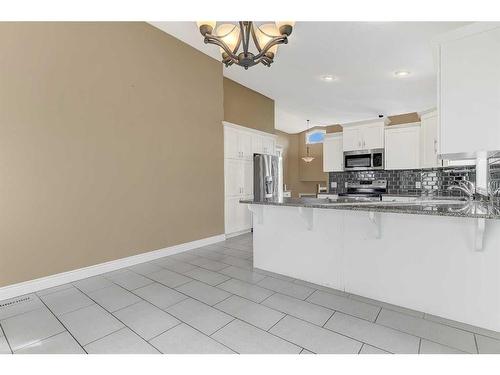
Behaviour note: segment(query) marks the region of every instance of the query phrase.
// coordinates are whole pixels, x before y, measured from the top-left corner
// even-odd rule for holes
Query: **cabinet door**
[[[224,127],[224,152],[225,158],[231,158],[236,159],[241,157],[238,141],[238,131],[232,128]]]
[[[263,137],[263,153],[266,154],[274,155],[275,153],[275,142],[274,138],[270,137]]]
[[[422,117],[421,124],[421,168],[431,168],[439,166],[438,153],[438,121],[437,116],[431,116],[426,118]]]
[[[439,50],[439,92],[440,150],[440,154],[467,153],[474,153],[482,150],[500,150],[500,28],[498,23],[484,23],[480,22],[455,30],[457,36],[441,43]]]
[[[259,135],[252,135],[252,149],[253,153],[263,154],[263,137]]]
[[[241,164],[242,174],[242,178],[243,178],[242,182],[243,194],[248,196],[248,195],[252,196],[253,194],[253,161],[243,161]]]
[[[226,198],[225,203],[225,233],[228,234],[234,233],[250,229],[252,225],[252,217],[251,213],[248,209],[246,204],[239,203],[240,199],[250,199],[250,197],[234,197],[230,198]]]
[[[239,203],[240,207],[241,223],[241,229],[239,230],[248,230],[252,228],[253,218],[253,216],[247,205]],[[249,200],[253,199],[253,196],[249,195],[242,198],[245,199]]]
[[[243,168],[242,161],[233,159],[226,159],[225,164],[225,196],[228,197],[243,196]]]
[[[225,203],[225,233],[228,234],[236,232],[240,230],[241,225],[240,220],[239,203],[240,198],[238,197],[236,198],[226,198]]]
[[[323,143],[323,168],[324,172],[343,171],[343,155],[342,136],[341,136],[330,137],[325,139]]]
[[[420,135],[418,126],[413,126],[394,129],[385,129],[385,169],[414,169],[419,167]]]
[[[343,150],[346,151],[351,151],[358,150],[362,149],[362,143],[360,138],[359,129],[355,128],[344,128],[343,133]]]
[[[384,127],[378,124],[376,125],[367,125],[360,129],[361,134],[362,149],[369,149],[384,148]]]
[[[252,135],[249,133],[243,131],[239,131],[238,134],[238,145],[240,153],[242,159],[247,160],[252,160],[253,158],[252,143]]]

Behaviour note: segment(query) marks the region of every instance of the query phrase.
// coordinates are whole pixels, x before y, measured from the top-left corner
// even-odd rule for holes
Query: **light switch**
[[[415,186],[416,189],[421,189],[422,185],[420,181],[416,181]]]
[[[337,188],[337,182],[333,181],[332,181],[330,185],[331,188]]]

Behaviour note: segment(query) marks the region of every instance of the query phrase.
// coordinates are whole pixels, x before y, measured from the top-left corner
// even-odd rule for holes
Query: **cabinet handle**
[[[437,153],[437,141],[435,138],[434,143],[434,151],[436,155]]]

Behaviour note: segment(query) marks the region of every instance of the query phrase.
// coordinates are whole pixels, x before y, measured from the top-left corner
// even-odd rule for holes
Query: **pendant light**
[[[313,161],[314,159],[314,157],[310,156],[309,147],[309,146],[307,143],[307,132],[309,129],[309,120],[307,120],[307,129],[305,138],[306,146],[306,156],[302,157],[302,160],[307,163],[309,163]]]

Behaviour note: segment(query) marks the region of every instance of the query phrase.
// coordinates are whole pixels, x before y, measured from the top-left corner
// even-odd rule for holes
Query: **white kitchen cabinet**
[[[500,22],[479,22],[455,30],[442,36],[437,39],[438,73],[438,86],[439,134],[440,153],[451,159],[467,157],[473,157],[479,151],[489,151],[500,150]]]
[[[251,161],[234,159],[225,159],[225,195],[228,197],[247,195],[253,195],[253,162]]]
[[[224,138],[225,158],[239,159],[244,160],[253,160],[252,143],[252,136],[251,134],[234,129],[233,128],[225,127],[224,130]]]
[[[371,149],[384,148],[384,129],[385,121],[375,121],[359,123],[343,124],[343,151],[367,150]]]
[[[328,172],[343,171],[343,133],[330,133],[326,134],[323,142],[323,171]]]
[[[265,136],[264,138],[263,136],[263,143],[262,141],[263,146],[262,153],[264,154],[275,155],[275,139],[272,137]]]
[[[366,125],[361,128],[362,144],[363,149],[375,149],[384,147],[384,122],[379,122],[375,123]]]
[[[343,131],[343,150],[346,151],[351,151],[358,150],[362,149],[362,143],[359,130],[356,128],[344,128]]]
[[[385,130],[385,170],[402,169],[415,169],[420,167],[420,123],[413,123],[396,126],[387,127]]]
[[[239,203],[240,199],[252,199],[251,195],[244,197],[238,197],[226,198],[225,203],[225,230],[226,234],[230,234],[235,233],[242,232],[250,229],[252,225],[252,217],[251,213],[248,209],[247,205]]]
[[[253,199],[253,153],[275,154],[276,136],[267,133],[225,122],[223,122],[224,126],[224,176],[225,198],[225,231],[226,235],[232,235],[249,231],[252,227],[251,214],[246,205],[238,202],[243,199]]]
[[[436,111],[421,114],[420,149],[420,168],[434,168],[442,165],[438,157],[438,117]]]
[[[253,134],[252,137],[252,149],[253,153],[262,154],[263,152],[263,138],[262,136],[257,134]]]

